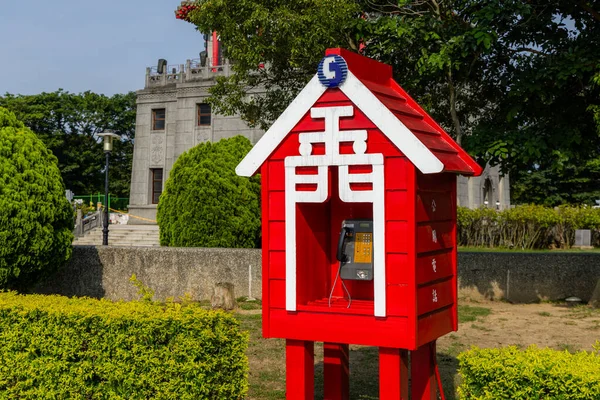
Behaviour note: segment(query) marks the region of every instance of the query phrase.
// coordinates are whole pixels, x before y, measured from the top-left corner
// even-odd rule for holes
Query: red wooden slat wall
[[[457,329],[457,309],[456,298],[457,294],[456,265],[456,178],[455,174],[443,173],[445,174],[427,175],[418,174],[417,183],[417,250],[416,281],[417,287],[418,345],[422,345],[447,333]]]
[[[372,218],[372,204],[341,203],[337,191],[337,167],[329,168],[329,191],[331,198],[324,204],[297,204],[297,292],[298,312],[290,313],[285,310],[285,204],[284,157],[299,154],[298,132],[323,132],[325,122],[321,119],[313,120],[308,112],[267,160],[261,169],[263,176],[263,336],[411,348],[432,340],[457,328],[456,307],[456,176],[447,173],[428,176],[418,173],[412,163],[355,107],[355,117],[340,119],[340,129],[368,129],[367,153],[383,153],[385,158],[386,271],[387,317],[383,319],[374,318],[372,305],[373,291],[372,282],[345,281],[356,302],[348,311],[343,307],[327,308],[323,300],[328,294],[336,273],[338,264],[334,255],[342,219]],[[344,106],[353,104],[338,90],[328,90],[315,106]],[[352,145],[343,143],[340,153],[352,154]],[[324,145],[313,148],[313,154],[324,154]],[[333,294],[340,297],[344,294],[339,282]]]
[[[353,129],[368,129],[367,153],[384,153],[385,160],[387,314],[386,320],[374,319],[372,303],[369,309],[360,309],[359,299],[373,300],[373,282],[345,281],[352,294],[356,305],[339,318],[345,322],[345,327],[334,327],[330,313],[333,309],[322,309],[319,315],[303,310],[301,306],[322,294],[328,294],[338,267],[334,254],[342,219],[372,218],[372,204],[342,203],[337,195],[337,167],[330,167],[329,179],[331,199],[325,204],[297,204],[297,299],[300,310],[296,313],[285,312],[285,207],[284,157],[299,154],[298,132],[320,132],[324,130],[324,121],[320,119],[313,120],[308,112],[272,154],[262,168],[263,179],[263,334],[267,337],[286,337],[301,336],[307,339],[321,331],[317,340],[334,339],[340,342],[395,345],[399,344],[398,336],[403,336],[404,347],[412,347],[416,334],[416,298],[415,269],[416,231],[415,227],[416,197],[416,169],[374,125],[362,112],[355,107],[355,116],[340,119],[340,130]],[[326,92],[314,106],[346,106],[352,104],[341,91],[333,89]],[[371,326],[374,338],[364,339],[365,326]],[[340,153],[352,153],[352,145],[343,143]],[[323,146],[313,146],[313,154],[324,154]],[[334,295],[343,296],[343,292],[338,282]],[[381,331],[378,339],[377,330]]]

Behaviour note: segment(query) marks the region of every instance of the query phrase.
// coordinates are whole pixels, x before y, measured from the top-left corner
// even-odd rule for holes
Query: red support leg
[[[402,349],[379,347],[379,376],[380,400],[408,400],[408,351]]]
[[[286,340],[286,400],[314,400],[314,342],[309,341],[291,340]]]
[[[435,355],[435,342],[426,344],[411,352],[411,392],[413,400],[437,400],[437,387],[434,368],[433,358]]]
[[[328,343],[324,343],[324,400],[349,400],[349,346],[346,344]]]

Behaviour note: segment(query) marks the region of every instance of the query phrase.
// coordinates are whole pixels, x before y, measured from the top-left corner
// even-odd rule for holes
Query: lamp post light
[[[108,207],[109,185],[109,163],[110,155],[112,151],[113,147],[113,140],[116,138],[120,138],[120,136],[116,134],[111,130],[104,130],[106,131],[97,135],[103,138],[105,157],[106,155],[105,170],[105,194],[104,203],[105,201],[103,224],[103,245],[108,245]]]

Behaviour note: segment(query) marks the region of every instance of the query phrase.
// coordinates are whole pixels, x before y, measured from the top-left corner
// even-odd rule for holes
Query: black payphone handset
[[[341,284],[348,297],[348,309],[352,300],[349,292],[343,280],[373,280],[373,220],[344,220],[339,234],[336,257],[339,262],[339,267],[332,288],[329,298],[329,306],[331,306],[331,300],[338,278],[341,278]]]
[[[336,257],[338,261],[342,262],[346,262],[348,257],[347,256],[345,252],[345,246],[348,235],[352,235],[352,232],[349,227],[345,226],[342,226],[342,228],[340,232],[338,241]]]

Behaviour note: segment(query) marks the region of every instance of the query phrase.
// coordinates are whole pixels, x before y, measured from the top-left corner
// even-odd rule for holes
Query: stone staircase
[[[108,244],[112,246],[131,247],[139,246],[140,247],[159,247],[159,227],[156,225],[137,225],[111,224],[109,227]],[[97,246],[102,245],[102,227],[97,227],[85,233],[85,235],[74,240],[73,245],[90,245]]]

